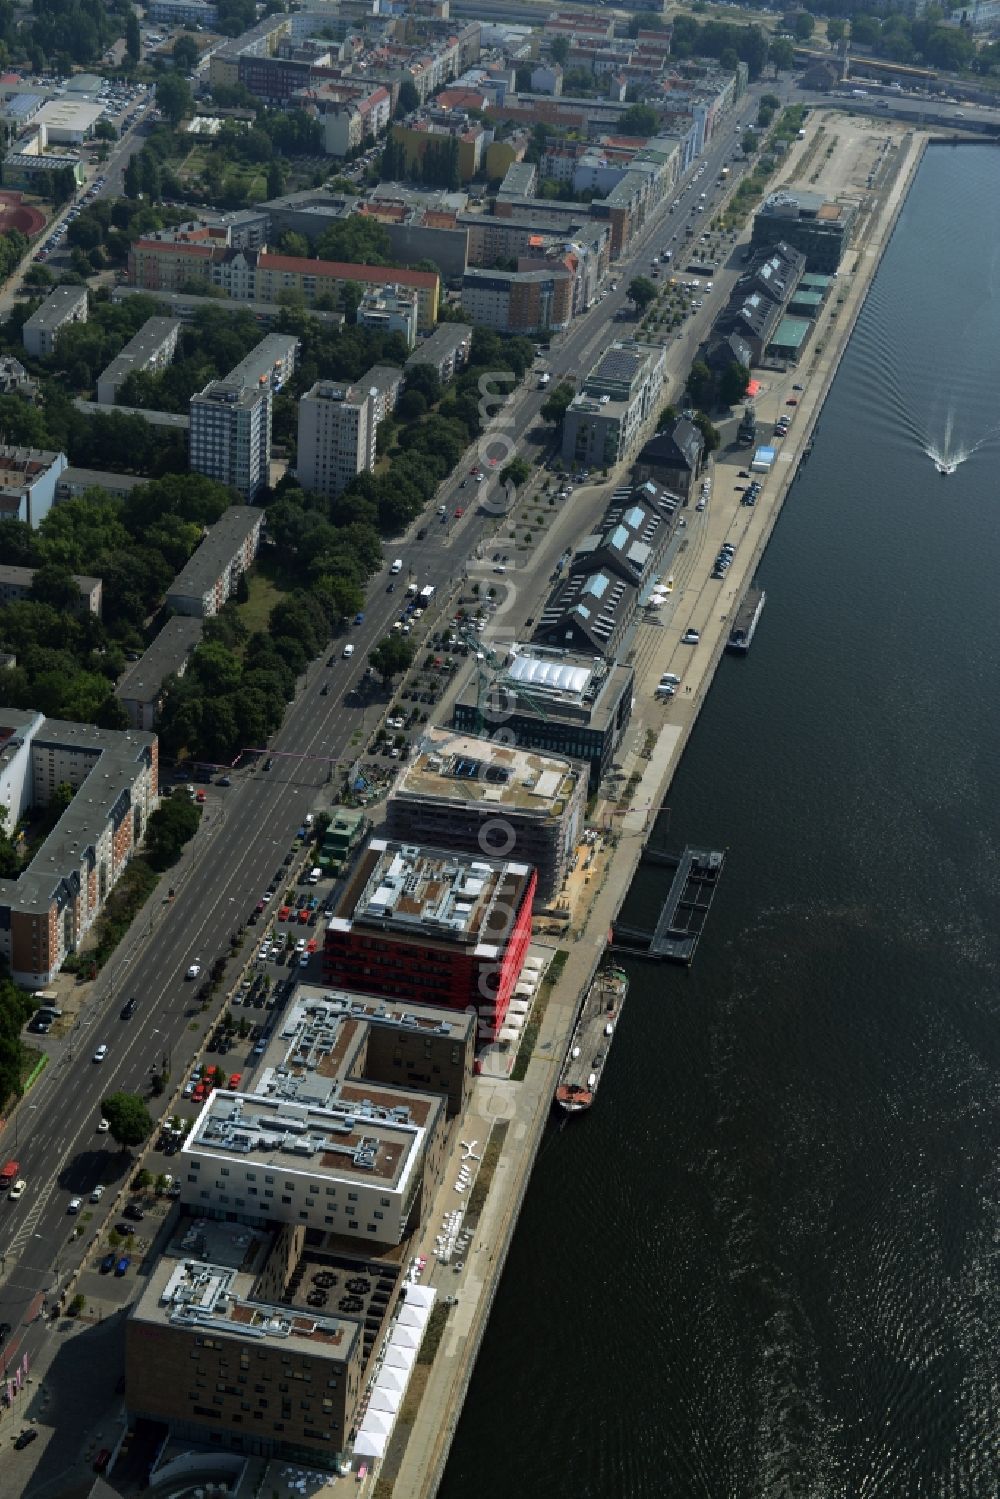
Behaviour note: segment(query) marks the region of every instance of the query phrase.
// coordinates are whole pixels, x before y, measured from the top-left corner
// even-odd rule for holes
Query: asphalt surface
[[[204,1038],[204,1027],[193,1033],[189,1014],[198,984],[185,981],[185,968],[197,958],[206,967],[228,948],[229,934],[245,921],[336,765],[348,765],[357,751],[350,743],[365,722],[355,689],[371,648],[386,634],[401,607],[405,586],[388,595],[385,570],[372,581],[363,623],[348,634],[356,649],[350,661],[341,657],[342,642],[334,642],[306,673],[281,729],[268,748],[274,766],[236,771],[231,788],[211,788],[202,829],[178,877],[170,906],[148,911],[139,937],[102,974],[69,1041],[52,1047],[52,1062],[5,1131],[4,1155],[17,1157],[28,1190],[18,1203],[0,1202],[0,1318],[13,1328],[3,1352],[4,1368],[26,1349],[34,1356],[45,1333],[42,1299],[61,1288],[104,1222],[130,1162],[98,1128],[101,1098],[114,1090],[144,1091],[150,1073],[167,1053],[173,1078],[178,1079]],[[488,432],[508,434],[517,443],[536,425],[545,394],[529,376],[405,538],[386,545],[387,558],[403,556],[408,576],[442,590],[462,577],[480,549],[484,553],[507,507],[493,483],[461,485],[474,461],[489,467]],[[757,106],[752,93],[693,170],[706,165],[701,181],[710,197],[696,221],[664,202],[612,275],[619,288],[554,341],[544,363],[555,383],[562,374],[582,375],[611,338],[630,336],[633,325],[611,322],[632,276],[646,271],[677,223],[704,226],[714,213],[718,172]],[[737,273],[735,267],[716,276],[714,292],[667,353],[670,370],[676,378]],[[116,190],[130,148],[126,141],[106,169],[108,193]],[[129,1022],[118,1019],[121,1002],[134,993],[139,1011]],[[103,1202],[92,1207],[85,1199],[98,1181],[108,1187]],[[529,589],[544,593],[548,576],[544,571],[527,579]],[[85,1198],[83,1212],[75,1218],[66,1211],[73,1195]],[[101,1042],[110,1048],[103,1064],[92,1062],[94,1050]],[[438,503],[448,506],[443,525],[434,512]],[[689,213],[697,191],[681,198]],[[502,447],[495,454],[502,466],[509,454]]]

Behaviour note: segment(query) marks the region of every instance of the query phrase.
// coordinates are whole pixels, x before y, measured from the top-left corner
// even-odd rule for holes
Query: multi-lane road
[[[44,1324],[21,1325],[39,1310],[42,1296],[60,1288],[104,1218],[128,1164],[106,1134],[97,1133],[101,1097],[118,1090],[141,1091],[166,1054],[177,1080],[204,1034],[194,1035],[185,1012],[197,987],[183,978],[189,963],[227,953],[230,933],[241,925],[282,860],[306,811],[314,806],[334,764],[346,765],[363,716],[354,694],[368,652],[387,631],[400,606],[400,591],[388,596],[384,572],[372,582],[362,625],[350,632],[356,653],[345,661],[336,643],[309,669],[270,748],[272,770],[256,766],[235,774],[232,787],[210,789],[204,824],[177,880],[175,897],[140,920],[139,933],[117,956],[96,985],[70,1038],[53,1046],[52,1063],[4,1132],[3,1155],[16,1157],[29,1187],[19,1202],[0,1204],[0,1320],[12,1324],[5,1359],[24,1349],[34,1354],[44,1333]],[[484,436],[441,489],[426,517],[414,523],[409,536],[386,549],[403,557],[411,577],[445,592],[494,533],[503,510],[492,484],[461,486],[471,464],[493,457]],[[646,269],[674,221],[702,223],[669,211],[666,201],[613,274],[619,288],[553,342],[546,365],[554,378],[584,373],[602,347],[629,328],[611,322],[632,276]],[[517,441],[536,424],[545,393],[525,386],[514,392],[494,427]],[[717,176],[756,100],[749,99],[703,158],[704,180],[714,195]],[[110,1186],[78,1241],[70,1241],[78,1221],[66,1211],[72,1196],[86,1196],[99,1180]],[[688,338],[696,338],[735,271],[722,274]],[[139,1009],[131,1021],[118,1018],[122,1000],[134,993]],[[675,376],[690,350],[678,342],[668,357]],[[547,582],[520,576],[518,584],[542,593]],[[99,1065],[92,1054],[102,1042],[110,1049]],[[448,508],[444,524],[434,514],[439,502]],[[711,196],[703,208],[706,220],[713,212]]]

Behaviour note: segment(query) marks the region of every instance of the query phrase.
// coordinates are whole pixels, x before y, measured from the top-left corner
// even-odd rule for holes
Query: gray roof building
[[[168,677],[183,674],[192,653],[201,641],[203,630],[203,618],[195,616],[175,615],[167,620],[151,644],[139,660],[131,665],[116,687],[115,695],[125,708],[133,727],[149,731],[154,728],[162,704],[164,684]]]
[[[256,554],[265,512],[254,506],[232,506],[224,512],[170,586],[165,601],[171,612],[206,617],[216,614],[234,591],[239,577],[251,564]]]
[[[598,655],[614,658],[619,656],[624,639],[636,616],[638,601],[638,589],[605,568],[588,569],[583,566],[558,585],[543,608],[532,641],[572,652],[590,651]]]
[[[69,466],[64,469],[57,480],[54,499],[57,504],[80,496],[89,489],[98,488],[118,497],[125,498],[148,480],[138,476]]]
[[[22,329],[22,343],[27,352],[36,357],[47,357],[53,353],[57,335],[60,329],[70,323],[87,321],[88,293],[86,286],[63,286],[55,289],[25,322]]]
[[[658,433],[644,445],[639,454],[636,465],[636,477],[642,481],[649,479],[667,485],[685,500],[689,498],[691,487],[701,469],[704,451],[704,440],[698,428],[685,417],[679,418],[670,430]]]
[[[581,542],[570,565],[570,574],[591,573],[599,569],[615,575],[641,592],[656,576],[661,565],[672,533],[671,519],[680,502],[678,498],[650,481],[645,486],[638,486],[627,496],[612,500],[598,528]]]
[[[294,372],[301,343],[293,334],[271,333],[261,340],[246,357],[230,370],[225,378],[227,383],[256,387],[267,384],[272,391],[280,390]]]
[[[404,372],[421,365],[429,365],[436,369],[443,383],[450,381],[467,362],[471,349],[472,329],[470,325],[455,323],[442,323],[426,338],[418,344],[404,365]]]
[[[155,316],[149,319],[98,377],[97,384],[97,400],[99,404],[114,405],[118,388],[132,372],[162,369],[173,358],[181,325],[179,319]]]
[[[498,192],[498,198],[504,199],[534,198],[538,175],[537,167],[533,162],[522,161],[512,163],[505,175]]]
[[[226,299],[184,292],[151,291],[143,287],[121,285],[113,288],[111,300],[116,305],[126,302],[132,297],[141,296],[157,303],[167,314],[184,322],[191,322],[198,312],[206,308],[218,309],[221,301],[224,307]],[[253,301],[241,302],[240,311],[252,314],[259,323],[266,327],[278,322],[289,309],[281,304]],[[345,320],[342,313],[311,308],[309,314],[311,320],[323,326],[341,327]]]
[[[185,414],[128,406],[117,406],[113,409],[117,415],[137,416],[152,426],[186,433],[190,425],[189,416]],[[73,403],[77,409],[87,415],[96,416],[109,416],[108,407],[96,401],[89,401],[83,398],[75,398]]]
[[[32,589],[35,572],[33,568],[0,564],[0,605],[29,598]],[[81,594],[80,604],[81,610],[100,616],[102,595],[102,578],[73,574],[73,580],[77,585]]]

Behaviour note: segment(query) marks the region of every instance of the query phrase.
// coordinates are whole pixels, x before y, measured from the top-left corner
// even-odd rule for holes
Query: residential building
[[[371,839],[355,865],[326,928],[323,956],[324,982],[391,998],[408,998],[462,1012],[472,1005],[478,1014],[480,1037],[493,1040],[501,1027],[530,942],[532,902],[538,877],[529,865]]]
[[[320,297],[339,297],[344,286],[349,284],[379,288],[397,285],[413,291],[417,297],[420,331],[431,331],[436,323],[441,278],[434,272],[333,262],[261,252],[225,252],[209,266],[209,279],[236,300],[276,301],[281,292],[299,292],[309,307]]]
[[[299,400],[298,408],[297,478],[303,489],[331,497],[341,493],[358,473],[374,468],[376,427],[373,392],[361,382],[354,384],[320,380]]]
[[[517,745],[584,761],[589,771],[588,795],[596,792],[604,775],[609,771],[629,721],[634,690],[634,668],[595,653],[591,648],[580,654],[533,644],[514,646],[504,671],[504,685],[484,708],[477,673],[474,669],[455,702],[453,726],[462,731],[490,734],[501,728]]]
[[[266,388],[273,394],[278,393],[293,375],[296,367],[301,346],[299,341],[294,335],[285,333],[273,333],[268,335],[250,351],[248,355],[228,372],[225,378],[228,383],[237,384],[259,389]]]
[[[204,539],[169,587],[164,601],[169,612],[203,618],[214,616],[235,592],[239,577],[248,570],[256,557],[264,514],[262,510],[251,506],[231,506],[209,530]]]
[[[538,63],[532,70],[530,80],[530,93],[549,95],[556,97],[561,95],[563,86],[563,69],[558,62]]]
[[[269,482],[271,415],[271,392],[268,386],[250,386],[239,381],[215,380],[190,399],[189,463],[192,470],[234,488],[246,499],[251,501]]]
[[[147,19],[154,23],[175,26],[214,28],[217,21],[217,6],[210,0],[149,0],[146,9]]]
[[[0,564],[0,606],[30,598],[36,569]],[[79,612],[101,616],[103,584],[102,579],[73,573],[73,580],[80,592]]]
[[[468,361],[471,350],[473,328],[467,324],[441,323],[432,334],[417,345],[404,366],[404,372],[420,365],[429,365],[434,368],[443,384],[449,383]]]
[[[123,499],[147,481],[138,476],[66,466],[57,478],[53,503],[58,504],[77,497],[93,489],[103,490],[107,494]]]
[[[203,629],[203,617],[177,614],[167,619],[151,644],[136,663],[131,664],[115,688],[115,696],[123,705],[133,728],[149,731],[155,728],[164,698],[164,687],[168,678],[183,675],[193,652],[201,641]]]
[[[186,323],[192,321],[200,310],[219,307],[219,297],[183,292],[161,292],[151,293],[143,288],[122,284],[112,288],[112,304],[119,305],[136,296],[150,297],[168,315]],[[288,313],[288,308],[278,303],[244,302],[240,310],[249,313],[264,328],[270,328]],[[344,315],[339,312],[326,311],[313,308],[309,311],[311,319],[321,326],[340,327],[344,322]]]
[[[407,764],[387,804],[386,836],[402,844],[418,844],[491,857],[513,856],[537,869],[536,905],[545,906],[555,898],[575,861],[575,849],[584,829],[588,781],[580,764],[445,728],[430,727],[423,733],[414,758]]]
[[[97,382],[97,400],[99,404],[113,405],[116,401],[118,389],[130,374],[140,371],[155,372],[167,366],[173,358],[181,325],[178,319],[158,316],[150,318],[99,376]]]
[[[59,785],[67,782],[77,793],[18,878],[0,879],[0,953],[16,983],[28,988],[45,988],[89,931],[145,834],[146,824],[158,801],[157,738],[147,733],[107,731],[85,724],[47,719],[38,711],[0,708],[0,823],[10,833],[29,809],[45,807]]]
[[[59,477],[67,467],[66,454],[0,445],[0,519],[21,520],[35,529],[54,503]]]
[[[376,430],[381,423],[395,411],[404,383],[404,371],[398,365],[378,364],[371,367],[361,377],[359,383],[371,393],[373,418]]]
[[[392,110],[392,98],[388,89],[381,85],[365,85],[350,98],[327,102],[321,116],[325,152],[342,158],[367,140],[375,140],[389,126]]]
[[[680,417],[669,429],[654,435],[641,449],[635,467],[635,475],[638,481],[651,481],[663,485],[680,496],[685,505],[689,502],[705,461],[704,439],[699,429],[688,418]]]
[[[565,265],[557,264],[548,268],[519,270],[515,272],[491,270],[467,270],[462,282],[462,305],[471,322],[502,332],[525,333],[562,330],[570,324],[573,313],[573,274]]]
[[[22,326],[22,342],[27,353],[37,358],[48,357],[54,353],[57,335],[62,328],[72,323],[86,322],[88,314],[88,290],[86,286],[65,286],[54,289]]]
[[[38,396],[38,382],[29,376],[23,365],[14,356],[0,356],[0,394],[19,396],[30,404],[36,404]]]
[[[498,191],[498,198],[512,198],[516,199],[533,198],[536,194],[538,182],[538,168],[533,162],[517,161],[508,168]]]
[[[581,388],[568,407],[564,419],[562,445],[563,461],[581,467],[610,468],[630,454],[637,445],[646,422],[652,413],[662,389],[665,369],[665,352],[662,346],[624,340],[612,344],[585,378]]]
[[[751,244],[753,249],[770,247],[782,242],[805,255],[805,267],[809,272],[829,274],[837,270],[847,248],[858,204],[850,201],[832,201],[817,193],[796,189],[780,191],[769,196],[754,217]]]
[[[356,312],[357,325],[388,334],[399,333],[404,339],[408,349],[412,349],[416,339],[418,312],[417,300],[414,292],[398,285],[391,285],[379,289],[369,288],[364,294]]]

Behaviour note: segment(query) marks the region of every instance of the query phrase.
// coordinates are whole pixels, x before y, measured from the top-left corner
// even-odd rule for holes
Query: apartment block
[[[462,305],[471,322],[502,332],[529,333],[565,329],[572,319],[573,297],[573,275],[565,266],[559,265],[551,268],[519,271],[467,270],[462,282]]]
[[[417,299],[413,292],[398,285],[391,285],[380,289],[370,288],[365,292],[356,312],[356,323],[360,326],[387,334],[399,333],[404,340],[408,349],[412,349],[416,340],[418,313]]]
[[[77,793],[25,870],[16,878],[0,880],[0,954],[15,981],[27,988],[43,988],[55,977],[67,955],[77,950],[142,840],[150,816],[158,802],[158,762],[156,737],[147,733],[108,731],[84,724],[48,719],[38,711],[0,708],[0,821],[9,833],[31,808],[45,807],[60,784],[68,783]]]
[[[413,292],[417,296],[419,329],[430,332],[436,324],[441,277],[432,272],[324,261],[260,251],[227,253],[212,263],[209,278],[235,299],[276,301],[281,292],[299,292],[309,307],[320,297],[339,297],[344,286],[349,284],[378,289],[397,285]]]
[[[0,564],[0,606],[30,598],[36,569]],[[73,579],[80,592],[79,609],[81,613],[91,613],[100,618],[102,603],[103,581],[99,578],[73,574]]]
[[[226,379],[211,382],[190,399],[189,465],[191,469],[235,489],[247,500],[252,500],[268,484],[271,428],[271,393],[269,385],[252,386]]]
[[[0,445],[0,519],[20,520],[34,528],[38,526],[55,501],[59,479],[68,466],[65,454],[17,447]]]
[[[515,856],[537,870],[536,905],[545,905],[555,898],[574,863],[576,846],[583,831],[588,780],[581,764],[449,729],[432,727],[423,733],[416,756],[408,763],[387,805],[386,835],[401,843],[426,845],[491,857]]]
[[[326,929],[323,957],[324,982],[390,998],[407,998],[459,1011],[475,1008],[482,1038],[493,1039],[501,1027],[530,941],[532,904],[538,879],[531,865],[372,838],[358,860]]]
[[[155,728],[163,702],[165,685],[170,676],[182,676],[193,652],[201,641],[203,629],[203,617],[178,615],[168,618],[151,644],[138,661],[132,664],[116,686],[115,695],[125,708],[132,728],[150,731]]]
[[[340,494],[356,475],[374,467],[376,428],[373,394],[363,383],[350,384],[318,380],[298,402],[297,476],[302,488],[330,497]]]
[[[235,591],[240,576],[248,570],[256,557],[264,515],[262,510],[251,506],[232,506],[220,517],[172,583],[166,594],[165,603],[170,612],[204,619],[216,615]]]
[[[665,367],[664,347],[631,340],[623,340],[612,344],[585,378],[581,388],[570,404],[564,417],[562,447],[563,461],[581,467],[610,468],[630,454],[639,442],[645,423],[652,413],[663,386]]]
[[[179,319],[155,316],[149,319],[98,377],[97,384],[97,400],[99,404],[114,405],[119,387],[131,373],[139,371],[155,372],[167,366],[174,356],[181,325]]]
[[[443,323],[416,347],[404,365],[404,372],[420,365],[429,365],[435,369],[442,383],[449,383],[468,361],[471,350],[472,328],[469,324]]]
[[[47,357],[54,352],[57,335],[62,328],[72,323],[87,321],[88,309],[88,291],[86,286],[57,287],[24,323],[22,330],[22,340],[25,351],[36,358]]]

